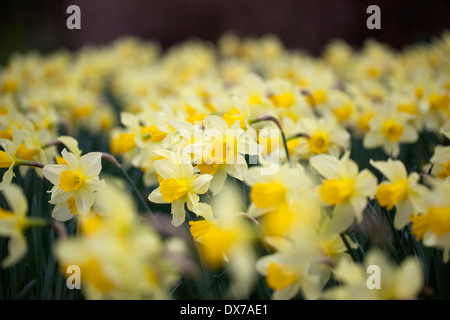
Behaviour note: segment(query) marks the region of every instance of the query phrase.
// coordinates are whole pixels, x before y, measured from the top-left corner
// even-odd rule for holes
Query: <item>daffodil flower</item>
[[[240,127],[240,122],[236,121],[230,128],[225,120],[217,116],[209,116],[204,119],[203,124],[205,131],[203,141],[193,142],[191,152],[195,153],[197,160],[196,165],[202,174],[209,174],[213,175],[210,188],[213,193],[217,194],[222,188],[227,178],[227,174],[242,181],[248,168],[244,155],[260,155],[262,152],[262,147],[256,141],[254,136]]]
[[[394,224],[395,228],[400,229],[407,225],[411,214],[416,215],[418,211],[417,206],[427,191],[426,187],[418,183],[420,178],[419,174],[414,172],[409,175],[408,174],[404,165],[401,161],[389,159],[386,161],[375,161],[371,160],[370,164],[379,170],[388,180],[381,183],[378,187],[375,196],[381,206],[391,210],[396,206],[396,212],[394,220]]]
[[[5,150],[0,152],[0,168],[7,168],[7,171],[3,175],[2,181],[0,184],[0,189],[2,189],[6,186],[10,184],[12,180],[15,175],[13,170],[15,166],[19,165],[22,161],[15,156],[19,148],[22,144],[23,136],[20,130],[15,126],[12,127],[13,136],[13,140],[4,139],[0,139],[0,146]]]
[[[438,179],[433,179],[427,179],[427,183],[431,184],[431,189],[425,200],[424,208],[420,214],[411,217],[410,219],[412,223],[411,229],[417,240],[422,240],[425,246],[436,247],[443,250],[443,260],[447,263],[450,259],[450,200],[449,196],[450,192],[450,184]]]
[[[105,185],[104,180],[100,180],[99,176],[101,169],[101,153],[97,152],[92,152],[77,158],[73,153],[69,152],[65,149],[60,153],[63,157],[65,164],[48,165],[44,167],[42,171],[45,178],[51,182],[54,186],[51,191],[51,198],[50,203],[57,204],[66,201],[71,212],[76,212],[82,214],[86,214],[92,206],[95,200],[96,192],[102,189]],[[67,220],[67,215],[61,213],[57,214],[59,211],[54,209],[53,215],[55,219]]]
[[[363,264],[357,264],[348,257],[341,259],[333,272],[342,285],[326,290],[322,295],[323,299],[346,300],[395,300],[416,299],[423,285],[424,277],[421,264],[415,257],[407,257],[399,266],[391,262],[383,252],[377,249],[372,249],[366,254]],[[372,283],[375,287],[371,289],[367,286],[371,276],[375,277]],[[372,272],[372,276],[369,272]]]
[[[154,161],[154,167],[160,178],[160,185],[150,194],[148,198],[151,202],[158,203],[171,203],[172,224],[179,227],[185,220],[185,210],[184,205],[187,204],[188,209],[191,210],[199,203],[199,194],[205,194],[208,190],[212,177],[210,174],[197,174],[191,163],[191,157],[186,153],[182,153],[180,148],[180,154],[176,161],[172,161],[168,159],[158,160]]]
[[[189,222],[190,230],[194,240],[199,244],[201,255],[208,268],[215,269],[225,266],[229,267],[231,280],[229,286],[226,291],[225,296],[229,298],[238,299],[242,298],[250,294],[256,281],[256,275],[254,271],[254,266],[256,259],[255,251],[253,247],[254,233],[244,214],[244,209],[240,195],[231,185],[225,184],[223,190],[211,200],[211,205],[204,203],[200,203],[193,208],[193,212],[205,218]],[[227,206],[222,205],[227,202]]]
[[[46,224],[46,220],[41,218],[30,218],[26,217],[28,209],[28,203],[20,187],[14,184],[9,185],[4,187],[3,191],[2,191],[11,210],[0,208],[0,236],[9,238],[8,248],[9,254],[2,259],[2,266],[4,269],[13,265],[23,258],[27,251],[27,242],[24,233],[27,228],[47,225]]]
[[[375,176],[366,168],[360,172],[357,164],[349,158],[350,154],[348,151],[340,160],[330,155],[318,155],[310,158],[310,164],[324,179],[318,188],[318,192],[322,201],[328,205],[333,207],[333,225],[344,231],[353,221],[355,217],[359,223],[363,218],[363,211],[367,204],[367,199],[373,197],[376,191],[377,181]]]
[[[381,109],[381,110],[377,112],[369,122],[370,130],[365,135],[363,141],[363,145],[365,148],[372,149],[378,147],[382,147],[385,152],[395,158],[399,155],[400,151],[399,143],[412,143],[418,140],[418,134],[416,130],[409,122],[413,117],[410,113],[398,112],[395,108],[391,108],[388,104]]]

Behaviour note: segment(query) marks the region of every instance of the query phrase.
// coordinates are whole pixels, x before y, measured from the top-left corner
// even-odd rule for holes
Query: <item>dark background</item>
[[[450,0],[417,1],[397,0],[315,0],[229,0],[225,1],[215,0],[56,0],[34,1],[16,0],[4,2],[0,14],[0,62],[4,63],[13,52],[22,52],[34,49],[47,52],[61,48],[75,50],[81,46],[89,44],[105,44],[122,35],[134,35],[146,39],[157,40],[164,48],[191,38],[197,38],[214,41],[226,31],[232,31],[242,36],[258,36],[270,33],[278,35],[288,48],[300,48],[317,55],[331,39],[340,38],[345,40],[355,47],[360,47],[368,36],[400,49],[407,44],[428,41],[450,27]],[[73,3],[81,8],[81,30],[70,30],[66,29],[67,7]],[[381,30],[368,30],[366,26],[367,7],[373,3],[381,8]]]

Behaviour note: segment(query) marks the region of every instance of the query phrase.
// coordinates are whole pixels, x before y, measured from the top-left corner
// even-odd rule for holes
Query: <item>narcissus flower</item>
[[[63,149],[61,154],[66,164],[57,164],[45,166],[42,171],[45,178],[54,185],[51,191],[51,198],[50,203],[55,204],[63,202],[67,202],[71,214],[75,213],[86,214],[90,209],[94,203],[97,191],[101,190],[105,185],[104,180],[100,180],[99,175],[101,171],[101,153],[97,152],[92,152],[77,158],[73,153],[67,151],[67,149]],[[66,220],[70,215],[54,210],[53,215],[55,219]]]
[[[355,217],[361,223],[363,211],[367,204],[367,199],[373,197],[376,191],[377,181],[375,176],[366,168],[360,172],[357,164],[349,158],[350,154],[348,151],[340,160],[330,155],[318,155],[310,158],[310,164],[324,179],[318,188],[318,192],[322,201],[328,205],[333,207],[333,219],[337,219],[341,222],[333,221],[334,225],[340,226],[342,232],[352,223]]]
[[[450,254],[450,184],[437,179],[427,179],[427,181],[431,186],[431,190],[426,198],[425,208],[421,214],[411,217],[412,224],[411,228],[417,240],[422,240],[425,246],[436,247],[444,250],[443,258],[444,262],[448,262]]]
[[[338,286],[325,291],[322,296],[325,299],[348,300],[395,300],[416,299],[423,285],[424,277],[421,264],[415,257],[408,257],[398,266],[391,262],[385,254],[377,249],[371,249],[365,257],[363,265],[357,264],[348,257],[342,258],[333,272],[337,279],[342,282],[342,286]],[[371,290],[368,285],[373,286]]]
[[[409,122],[412,118],[411,114],[400,112],[395,109],[388,106],[386,106],[378,111],[369,122],[370,130],[365,135],[363,141],[363,147],[370,149],[378,147],[382,147],[385,152],[395,158],[399,155],[400,151],[399,143],[412,143],[418,140],[418,134],[416,130]]]
[[[414,172],[408,175],[408,174],[404,165],[401,161],[389,159],[386,161],[370,161],[371,165],[378,169],[388,180],[381,183],[378,187],[375,196],[381,206],[391,210],[396,206],[396,212],[394,220],[394,225],[397,229],[401,229],[408,224],[410,215],[416,215],[418,211],[418,204],[424,196],[428,189],[424,186],[419,184],[420,175]]]
[[[195,169],[191,164],[191,157],[186,153],[180,152],[175,161],[167,159],[158,160],[154,161],[154,167],[160,177],[159,187],[152,191],[148,198],[151,202],[158,203],[171,203],[172,224],[179,227],[185,220],[185,210],[184,205],[187,204],[188,209],[191,210],[199,203],[199,194],[204,194],[208,191],[211,180],[213,176],[209,174],[200,174],[196,173]]]
[[[10,209],[0,208],[0,236],[9,238],[8,248],[9,254],[2,259],[2,267],[6,268],[16,264],[19,260],[23,258],[27,251],[27,242],[24,234],[25,230],[31,227],[44,226],[47,224],[46,220],[42,218],[30,218],[26,216],[28,209],[28,203],[22,190],[20,187],[14,184],[9,185],[4,187],[2,192]]]
[[[221,192],[213,198],[211,205],[204,203],[200,203],[192,209],[196,214],[205,218],[205,219],[189,222],[190,230],[194,240],[199,244],[201,255],[209,269],[216,269],[223,266],[230,267],[230,272],[231,282],[225,296],[232,298],[242,298],[251,293],[256,280],[256,275],[254,271],[254,264],[256,260],[256,255],[253,246],[253,241],[255,238],[255,233],[250,224],[250,221],[246,218],[242,202],[236,190],[231,186],[226,184]],[[227,202],[226,206],[222,205]]]

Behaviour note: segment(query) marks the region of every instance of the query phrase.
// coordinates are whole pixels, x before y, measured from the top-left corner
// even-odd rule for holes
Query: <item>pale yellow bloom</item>
[[[20,187],[14,184],[7,185],[2,191],[10,208],[9,210],[5,208],[0,208],[0,236],[9,238],[8,247],[8,255],[2,259],[2,267],[7,268],[17,263],[27,252],[27,241],[24,234],[25,230],[34,226],[46,226],[46,221],[42,218],[30,218],[26,217],[28,209],[28,203],[22,190]]]
[[[52,214],[55,219],[63,221],[68,220],[76,213],[86,214],[92,206],[95,200],[96,192],[104,188],[105,182],[99,179],[99,175],[101,170],[101,153],[97,152],[92,152],[82,156],[78,157],[64,149],[61,153],[64,160],[63,164],[48,165],[44,167],[42,171],[45,178],[49,180],[54,185],[51,191],[51,204],[67,203],[69,211],[61,210],[61,207],[55,207]]]
[[[368,169],[364,169],[360,172],[356,163],[350,159],[350,154],[348,151],[340,160],[330,155],[318,155],[310,158],[310,164],[324,179],[318,188],[318,192],[322,201],[329,206],[333,206],[333,224],[343,232],[352,223],[355,217],[359,223],[363,218],[363,211],[367,204],[367,199],[373,197],[375,193],[377,182],[376,178]]]

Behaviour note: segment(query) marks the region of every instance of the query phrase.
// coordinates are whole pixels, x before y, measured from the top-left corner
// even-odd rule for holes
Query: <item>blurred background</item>
[[[73,50],[89,44],[105,44],[123,35],[130,35],[157,41],[165,48],[185,40],[193,38],[215,41],[226,31],[233,31],[240,36],[257,36],[269,33],[277,35],[288,48],[300,48],[312,54],[319,54],[330,39],[341,38],[356,47],[361,46],[366,38],[373,38],[399,49],[408,44],[427,41],[450,28],[450,0],[415,1],[407,0],[370,1],[366,0],[225,0],[79,0],[45,0],[35,1],[15,0],[3,3],[0,20],[0,63],[4,64],[12,53],[38,50],[43,53],[62,48]],[[370,4],[377,4],[381,10],[381,30],[367,30],[366,21],[369,16],[365,11]],[[81,10],[81,30],[69,30],[66,26],[66,19],[70,16],[65,11],[70,4],[77,4]]]

